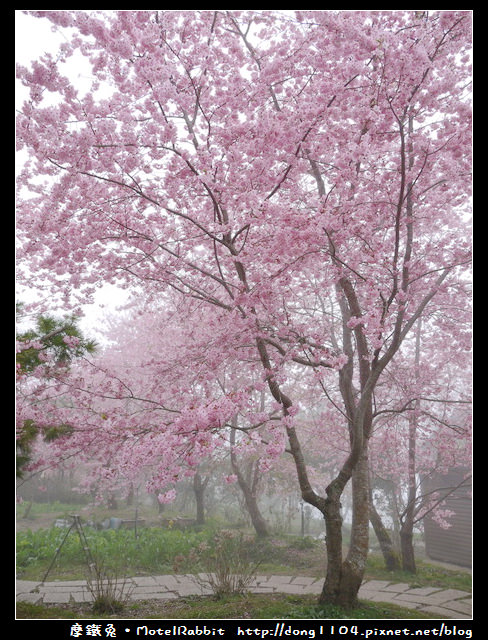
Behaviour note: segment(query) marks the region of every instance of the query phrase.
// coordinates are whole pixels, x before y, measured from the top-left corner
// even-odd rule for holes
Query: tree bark
[[[363,580],[369,548],[369,473],[368,442],[366,438],[362,452],[352,474],[352,491],[353,509],[351,535],[349,550],[343,566],[343,573],[342,580],[343,584],[341,596],[343,606],[357,605],[357,595]]]
[[[401,551],[402,559],[402,570],[412,573],[416,573],[416,566],[414,549],[413,544],[413,531],[408,527],[404,527],[403,524],[400,533]]]
[[[233,425],[231,429],[230,441],[231,449],[230,457],[232,469],[237,478],[239,486],[243,493],[247,510],[254,528],[258,537],[262,538],[269,535],[268,527],[266,522],[260,511],[256,495],[259,473],[257,465],[251,475],[251,480],[248,482],[237,462],[237,458],[234,452],[233,448],[235,444],[235,438],[237,422],[236,415],[232,420]]]
[[[389,571],[395,571],[400,569],[400,565],[399,558],[392,540],[388,531],[384,525],[380,515],[377,510],[373,502],[371,488],[370,489],[370,505],[369,512],[370,520],[376,535],[384,560],[386,569]]]
[[[408,469],[408,490],[407,505],[401,523],[400,534],[402,561],[402,569],[412,573],[416,573],[415,555],[413,544],[413,532],[417,494],[416,452],[417,436],[417,432],[416,415],[419,408],[420,400],[416,398],[414,404],[414,414],[409,416]],[[419,318],[416,330],[415,363],[415,378],[417,382],[419,377],[420,355],[420,349],[422,329],[422,318]]]
[[[197,471],[193,478],[193,490],[195,495],[196,505],[196,524],[201,525],[205,524],[205,515],[204,498],[205,490],[207,485],[208,479],[202,480],[201,476]]]
[[[409,477],[408,500],[406,509],[401,519],[400,534],[400,539],[402,563],[403,570],[412,573],[416,573],[415,554],[413,544],[413,533],[415,505],[417,497],[415,469],[413,467],[409,472]],[[412,455],[412,450],[410,449],[409,454]]]
[[[134,501],[134,488],[133,483],[131,483],[129,489],[126,499],[126,506],[132,506]]]
[[[241,473],[240,476],[238,474],[238,482],[240,487],[243,492],[247,510],[250,516],[254,528],[258,537],[264,538],[269,535],[267,524],[261,513],[255,496],[246,482],[242,483],[239,481],[239,477],[243,478]]]
[[[327,576],[319,600],[320,605],[330,603],[349,609],[357,605],[359,589],[363,580],[369,546],[369,477],[367,439],[361,453],[351,473],[352,483],[353,513],[350,545],[346,558],[342,562],[342,518],[340,514],[340,504],[339,500],[345,485],[339,491],[328,491],[328,498],[334,495],[333,499],[328,501],[326,510],[327,554]],[[329,541],[329,530],[332,537]]]
[[[342,534],[342,525],[343,521],[341,513],[341,505],[340,500],[342,493],[342,489],[335,483],[331,483],[327,489],[327,496],[324,507],[323,515],[324,515],[326,531],[326,550],[327,564],[325,581],[319,599],[320,604],[335,602],[339,594],[342,564],[342,547],[343,543]]]
[[[371,502],[370,507],[370,520],[376,535],[384,560],[386,569],[389,571],[395,571],[400,569],[400,564],[398,556],[395,550],[393,542],[374,505]]]

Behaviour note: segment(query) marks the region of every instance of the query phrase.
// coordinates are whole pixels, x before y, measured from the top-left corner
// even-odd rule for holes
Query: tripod
[[[95,564],[93,557],[89,548],[87,540],[83,530],[79,515],[70,515],[69,517],[73,518],[73,522],[68,529],[61,543],[57,549],[49,567],[44,576],[41,583],[44,583],[54,564],[70,532],[75,529],[78,534],[86,559],[88,568],[91,573]]]

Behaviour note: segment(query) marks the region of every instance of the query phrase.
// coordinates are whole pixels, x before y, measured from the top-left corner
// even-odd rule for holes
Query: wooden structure
[[[465,479],[470,473],[468,469],[462,468],[451,469],[446,475],[435,475],[423,479],[422,486],[424,495],[433,491],[447,497],[442,507],[455,513],[448,520],[451,526],[444,529],[429,516],[424,517],[424,530],[425,548],[427,556],[432,559],[467,567],[472,567],[472,512],[471,479]]]

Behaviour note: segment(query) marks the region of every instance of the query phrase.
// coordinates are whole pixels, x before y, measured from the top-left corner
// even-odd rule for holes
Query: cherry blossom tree
[[[104,378],[107,421],[86,402],[82,434],[108,449],[121,467],[146,463],[149,451],[167,463],[157,482],[168,483],[185,433],[196,460],[235,413],[256,411],[249,395],[267,388],[270,412],[280,411],[280,433],[294,460],[302,498],[324,514],[327,531],[327,573],[321,600],[351,606],[356,600],[368,549],[369,513],[368,455],[376,391],[415,324],[427,309],[465,305],[463,285],[471,252],[465,221],[469,211],[470,159],[470,13],[461,11],[299,11],[284,15],[275,11],[28,11],[70,34],[56,58],[47,54],[17,74],[30,93],[17,119],[18,146],[30,154],[19,180],[19,260],[29,283],[46,281],[67,306],[88,301],[96,287],[106,282],[138,287],[144,298],[163,308],[172,292],[173,336],[181,348],[168,358],[180,372],[182,362],[201,362],[192,383],[177,375],[171,388],[162,390],[154,376],[138,381],[136,394],[121,377]],[[297,426],[300,409],[292,384],[298,374],[306,385],[331,398],[331,384],[337,391],[349,445],[337,474],[323,491],[312,487]],[[254,373],[233,395],[212,395],[208,373],[233,360]],[[123,398],[142,416],[151,400],[164,438],[133,424],[114,402]],[[68,75],[69,60],[78,51],[92,63],[92,90],[82,95]],[[353,519],[350,549],[343,559],[340,498],[348,481],[352,481]],[[121,429],[136,441],[130,461],[114,442]],[[95,389],[95,378],[78,382],[88,399]],[[191,316],[193,320],[180,334],[175,330]]]

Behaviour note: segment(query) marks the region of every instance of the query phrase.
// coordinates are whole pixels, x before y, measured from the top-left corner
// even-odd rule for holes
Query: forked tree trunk
[[[369,483],[367,442],[352,472],[352,490],[353,510],[350,545],[346,558],[342,561],[342,540],[342,518],[340,514],[339,491],[327,505],[326,523],[327,539],[327,576],[319,600],[320,604],[334,604],[350,610],[357,605],[359,589],[363,580],[369,548]],[[329,492],[329,499],[333,492]],[[329,539],[329,529],[331,538]]]

